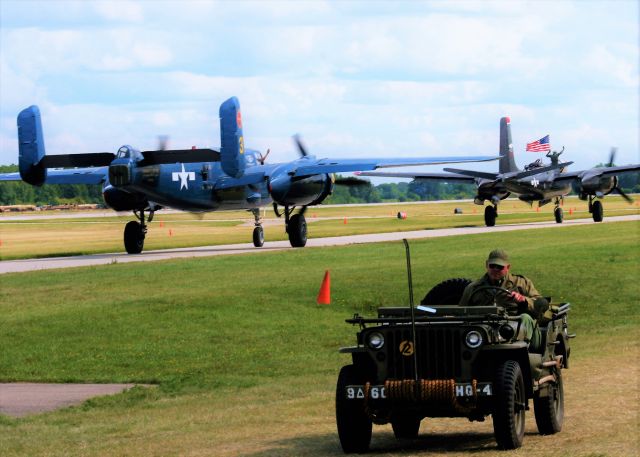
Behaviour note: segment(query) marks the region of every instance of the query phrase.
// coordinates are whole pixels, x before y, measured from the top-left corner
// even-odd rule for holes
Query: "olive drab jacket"
[[[523,276],[509,273],[497,284],[492,284],[487,273],[478,280],[473,282],[466,287],[464,291],[459,304],[462,306],[473,306],[492,305],[495,299],[496,304],[505,308],[509,315],[518,315],[525,312],[535,318],[538,318],[541,311],[536,305],[536,299],[541,298],[540,294],[529,279]],[[494,289],[488,289],[474,294],[474,291],[485,286],[496,286],[501,287],[510,291],[515,291],[526,297],[526,303],[518,303],[510,297],[505,294]]]

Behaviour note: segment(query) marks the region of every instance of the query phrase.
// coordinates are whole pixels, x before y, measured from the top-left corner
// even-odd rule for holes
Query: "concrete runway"
[[[22,417],[27,415],[50,411],[60,408],[79,404],[90,398],[97,396],[112,395],[129,389],[135,386],[134,384],[54,384],[32,383],[2,383],[0,387],[0,414],[15,417]]]
[[[265,242],[263,248],[255,248],[252,243],[170,249],[165,250],[145,251],[141,254],[131,255],[124,253],[114,253],[67,257],[61,257],[0,261],[0,274],[52,269],[135,262],[165,260],[170,259],[269,252],[292,249],[288,241]],[[404,238],[413,239],[501,232],[506,231],[534,229],[540,228],[557,229],[579,225],[594,224],[591,218],[585,219],[568,220],[561,224],[557,224],[553,221],[521,224],[508,224],[491,227],[467,227],[400,232],[320,238],[312,238],[308,240],[306,248],[392,241],[398,241]],[[640,220],[640,215],[606,217],[602,223]]]

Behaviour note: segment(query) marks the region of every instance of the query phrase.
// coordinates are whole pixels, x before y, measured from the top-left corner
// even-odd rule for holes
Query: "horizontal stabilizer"
[[[106,181],[108,172],[108,167],[94,167],[90,168],[79,168],[63,170],[50,170],[46,179],[45,184],[102,184]]]
[[[479,172],[481,171],[468,170],[449,168],[444,168],[444,172],[445,171],[461,175],[469,176],[475,178],[480,178],[485,179],[494,180],[498,178],[498,173]]]
[[[162,164],[185,163],[210,162],[220,162],[220,154],[218,151],[211,149],[204,148],[202,149],[168,150],[146,151],[141,152],[144,158],[140,163],[141,166],[148,165]]]
[[[43,157],[41,162],[44,167],[49,168],[82,167],[92,167],[107,166],[115,159],[115,154],[106,152],[102,153],[67,154],[61,155],[48,155]]]
[[[108,172],[108,167],[92,167],[90,168],[78,168],[59,170],[50,170],[47,174],[45,181],[41,184],[103,184],[106,180]],[[0,176],[0,181],[22,181],[21,173],[2,173]]]

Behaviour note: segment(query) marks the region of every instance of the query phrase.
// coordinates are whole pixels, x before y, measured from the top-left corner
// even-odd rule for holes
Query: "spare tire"
[[[424,306],[449,305],[456,305],[459,303],[465,288],[473,281],[466,278],[454,278],[452,279],[448,279],[434,286],[424,297],[420,304]]]

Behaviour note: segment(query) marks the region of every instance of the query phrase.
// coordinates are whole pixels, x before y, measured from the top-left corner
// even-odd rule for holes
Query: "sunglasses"
[[[505,266],[500,265],[496,264],[490,264],[488,265],[490,269],[498,270],[502,270],[505,269]]]

